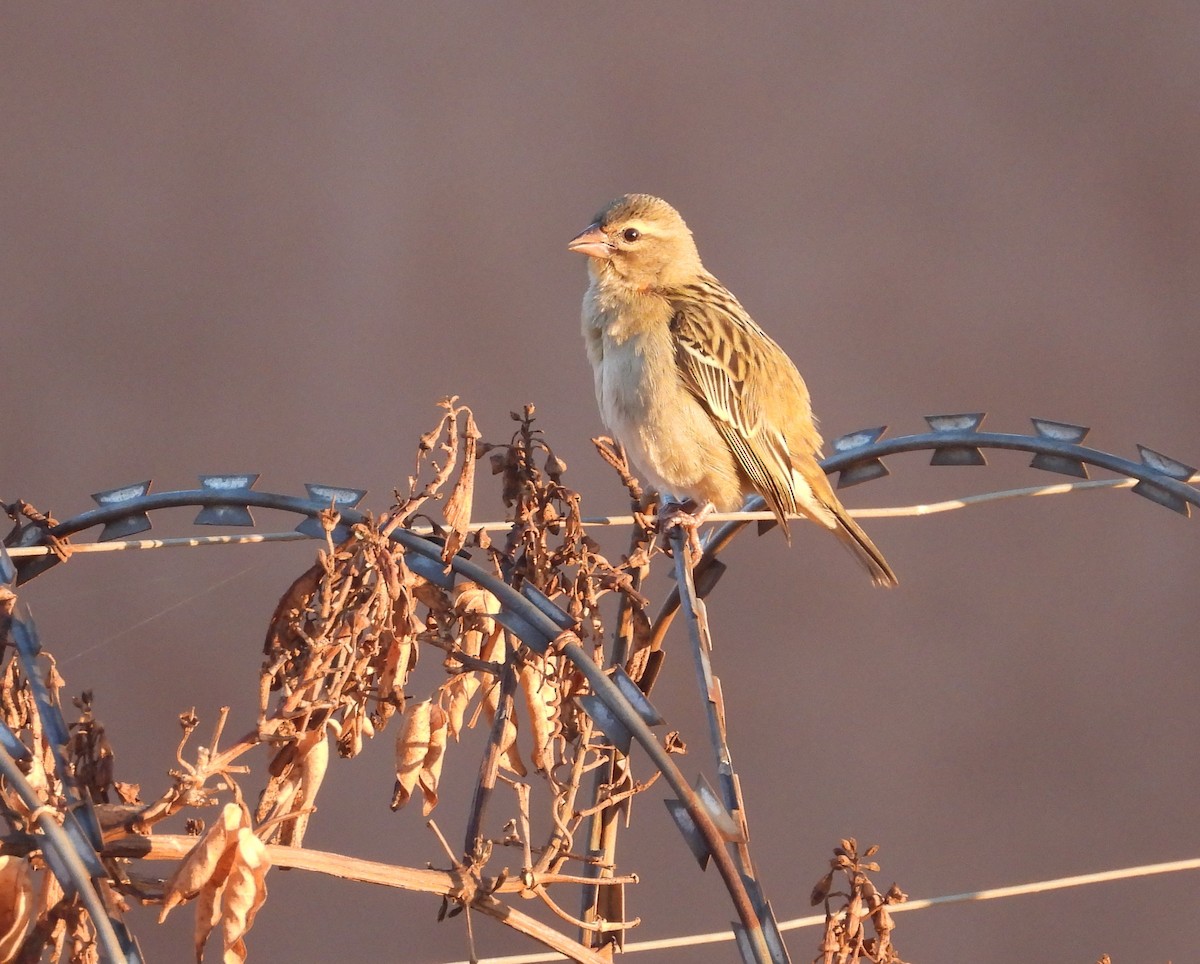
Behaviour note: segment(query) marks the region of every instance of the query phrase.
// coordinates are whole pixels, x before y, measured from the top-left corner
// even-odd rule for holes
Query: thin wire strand
[[[919,910],[938,905],[1003,898],[1150,875],[1200,869],[1200,858],[1089,874],[967,893],[910,901],[890,908],[893,913]],[[1079,490],[1105,488],[1120,489],[1135,486],[1137,479],[1123,478],[1062,483],[995,491],[931,503],[849,510],[851,516],[862,518],[897,518],[930,515],[984,503],[1017,498],[1067,494]],[[70,544],[70,552],[103,552],[224,545],[247,545],[306,540],[312,537],[294,531],[288,532],[149,539]],[[727,931],[626,943],[622,953],[687,947],[733,940],[733,934]],[[566,959],[560,955],[551,953],[482,959],[481,964],[539,964]],[[773,512],[712,513],[705,518],[712,522],[774,520]],[[632,515],[591,517],[581,520],[585,526],[594,527],[633,525]],[[826,918],[822,913],[779,923],[780,931],[823,925]],[[16,558],[51,554],[53,550],[48,546],[8,547],[8,556]],[[472,524],[471,530],[504,531],[512,525],[507,521]],[[426,535],[433,534],[433,526],[414,526],[414,533]],[[1200,472],[1187,481],[1200,480]]]
[[[1200,858],[1195,858],[1046,880],[959,894],[914,900],[888,906],[892,914],[925,909],[934,906],[1019,896],[1146,876],[1200,869]],[[732,941],[735,935],[727,931],[625,943],[623,951],[626,955],[641,951],[679,948]],[[540,964],[564,960],[563,956],[553,953],[533,954],[483,958],[478,964]],[[779,929],[784,931],[824,925],[826,919],[824,913],[780,922]]]
[[[58,660],[59,665],[68,665],[83,657],[108,646],[125,636],[141,628],[175,610],[181,608],[226,585],[239,579],[259,566],[262,563],[255,563],[229,575],[212,584],[207,585],[199,591],[180,599],[144,618],[115,632],[103,639]]]
[[[849,515],[859,518],[896,518],[920,516],[955,510],[974,505],[1017,498],[1067,494],[1079,490],[1103,488],[1129,488],[1138,483],[1136,479],[1123,478],[1062,483],[995,491],[936,502],[903,506],[850,509]],[[313,537],[294,532],[237,534],[68,544],[71,552],[106,552],[168,548],[190,548],[202,546],[257,544],[307,540]],[[743,521],[772,521],[776,518],[771,511],[710,513],[705,519],[712,522]],[[632,525],[635,521],[632,515],[587,517],[581,523],[589,527],[623,526]],[[49,546],[8,547],[8,554],[13,558],[52,554]],[[471,531],[506,531],[513,524],[508,521],[491,521],[471,524]],[[435,530],[430,525],[415,525],[411,531],[419,535],[433,535]],[[1187,481],[1200,480],[1199,473]]]

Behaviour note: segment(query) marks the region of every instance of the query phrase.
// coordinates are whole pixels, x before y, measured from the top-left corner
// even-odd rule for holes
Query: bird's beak
[[[571,241],[568,246],[568,250],[584,254],[590,257],[605,259],[611,258],[614,250],[598,223],[593,223]]]

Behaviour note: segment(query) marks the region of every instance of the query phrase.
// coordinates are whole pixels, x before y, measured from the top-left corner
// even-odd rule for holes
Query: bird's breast
[[[594,370],[596,396],[601,416],[612,433],[625,445],[636,467],[652,486],[680,497],[695,497],[729,509],[740,504],[741,488],[733,457],[703,407],[687,389],[677,368],[674,341],[665,317],[660,324],[647,324],[645,317],[633,317],[619,309],[605,311],[599,304],[584,305],[584,333]]]

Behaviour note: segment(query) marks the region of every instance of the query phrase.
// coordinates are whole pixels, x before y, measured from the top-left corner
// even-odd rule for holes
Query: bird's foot
[[[657,518],[658,545],[670,555],[670,532],[677,527],[683,528],[687,537],[686,542],[689,558],[693,564],[698,561],[703,551],[698,534],[699,526],[703,524],[706,518],[715,511],[715,506],[710,501],[698,506],[695,500],[689,500],[685,503],[667,502],[660,507]]]

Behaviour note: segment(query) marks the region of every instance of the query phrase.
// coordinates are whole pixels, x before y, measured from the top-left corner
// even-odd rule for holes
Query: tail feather
[[[875,585],[885,587],[894,587],[898,585],[898,578],[880,551],[857,523],[846,512],[842,506],[838,505],[834,507],[837,517],[837,528],[833,530],[843,544],[851,551],[870,574]]]
[[[798,510],[834,533],[869,572],[875,585],[889,587],[898,586],[898,579],[881,552],[841,504],[819,465],[813,460],[810,465],[794,465],[793,484]],[[776,508],[777,516],[783,517]]]

